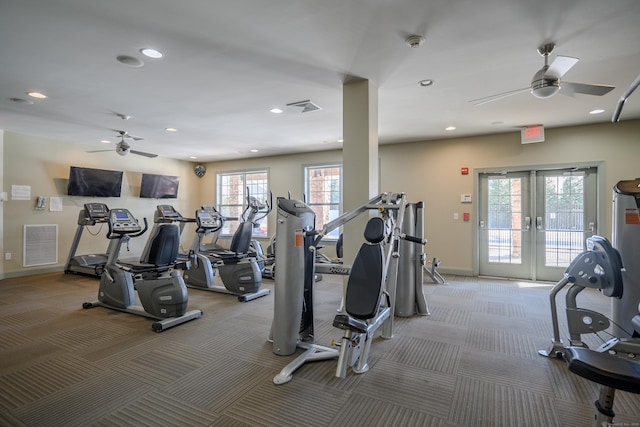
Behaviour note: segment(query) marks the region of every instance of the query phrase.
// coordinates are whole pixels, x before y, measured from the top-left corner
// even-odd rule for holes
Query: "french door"
[[[596,208],[597,168],[585,168],[584,169],[536,170],[501,173],[481,173],[479,177],[479,217],[478,230],[479,252],[479,275],[550,281],[558,281],[571,260],[585,249],[585,239],[596,232]]]

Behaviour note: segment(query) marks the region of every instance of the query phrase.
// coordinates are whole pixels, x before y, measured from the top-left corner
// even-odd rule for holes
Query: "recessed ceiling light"
[[[163,57],[163,53],[153,48],[143,48],[139,50],[142,54],[150,58],[158,59]]]
[[[591,111],[590,110],[589,114],[596,115],[596,114],[600,114],[606,111],[603,109],[595,109]]]
[[[101,140],[100,142],[104,144],[108,144],[112,142],[108,140]]]
[[[431,79],[427,79],[419,81],[419,85],[423,87],[425,87],[433,85],[434,81]]]
[[[456,127],[454,126],[449,126],[444,129],[447,131],[451,131],[456,129]]]
[[[190,156],[189,158],[194,160],[198,158],[197,156]]]
[[[166,131],[171,132],[175,132],[178,130],[176,129],[178,128],[169,127],[165,128]]]
[[[250,152],[253,153],[257,153],[260,151],[257,149],[251,149]]]
[[[338,139],[337,142],[339,143],[343,143],[344,141],[344,139]]]
[[[283,112],[283,110],[280,110],[282,109],[275,107],[277,108],[273,108],[269,110],[270,112],[275,114],[279,114]]]
[[[28,95],[34,98],[41,99],[46,99],[47,97],[48,96],[44,94],[39,92],[27,92],[27,96]]]

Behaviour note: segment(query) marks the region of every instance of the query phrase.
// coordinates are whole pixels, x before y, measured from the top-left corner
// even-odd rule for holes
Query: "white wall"
[[[152,159],[136,155],[120,156],[114,152],[86,153],[86,148],[67,141],[59,141],[8,132],[4,132],[3,169],[3,190],[8,192],[9,200],[3,204],[4,215],[3,228],[3,253],[11,253],[12,259],[3,263],[5,277],[62,269],[77,227],[78,213],[85,203],[91,201],[105,202],[110,208],[125,207],[141,220],[146,216],[151,226],[156,205],[170,203],[185,216],[193,217],[197,205],[192,204],[193,194],[198,194],[199,186],[198,178],[193,174],[193,163],[161,158]],[[121,198],[91,198],[66,195],[70,165],[124,171]],[[58,264],[23,268],[23,228],[24,224],[58,224]],[[179,199],[142,199],[138,197],[142,173],[149,173],[180,176]],[[105,225],[92,227],[90,231],[99,235],[92,236],[85,230],[77,254],[104,253],[109,242],[105,238],[107,229]],[[11,185],[27,185],[31,187],[31,201],[11,200]],[[149,233],[131,241],[130,252],[122,257],[139,257]],[[50,197],[62,197],[63,212],[53,212],[49,210]],[[37,196],[47,196],[47,206],[45,210],[35,210],[35,200]],[[183,239],[182,244],[189,246],[191,234],[187,242]]]
[[[382,191],[405,191],[411,200],[425,200],[425,236],[428,240],[427,251],[429,255],[438,257],[442,262],[442,271],[470,274],[475,272],[475,254],[477,172],[481,169],[517,169],[559,167],[572,164],[586,164],[601,165],[599,204],[602,216],[599,220],[598,233],[610,238],[612,227],[612,189],[618,181],[640,177],[640,142],[638,136],[640,129],[640,120],[613,124],[609,123],[587,126],[545,129],[545,142],[522,145],[520,141],[520,132],[388,146],[381,147],[381,167]],[[460,194],[473,194],[472,205],[460,203]],[[462,212],[471,212],[471,220],[467,222],[462,221]],[[470,175],[461,175],[460,167],[469,167]],[[460,220],[453,220],[453,212],[458,212]]]
[[[620,180],[640,177],[640,140],[640,120],[545,130],[546,142],[521,146],[519,131],[503,134],[379,146],[381,191],[406,192],[410,201],[424,200],[425,204],[425,234],[429,256],[437,256],[442,262],[441,271],[465,274],[474,274],[476,172],[482,168],[517,169],[532,167],[550,167],[578,163],[600,164],[602,173],[599,200],[602,216],[597,232],[610,238],[612,226],[612,188]],[[122,197],[104,200],[111,207],[127,207],[135,216],[152,218],[158,200],[138,199],[141,172],[181,176],[179,199],[170,201],[184,216],[191,216],[201,204],[216,204],[216,173],[268,168],[270,187],[274,196],[303,198],[303,166],[313,164],[342,161],[341,150],[208,163],[206,176],[199,178],[193,175],[193,163],[161,158],[151,159],[138,156],[121,157],[114,153],[85,153],[84,149],[73,143],[4,132],[2,188],[9,193],[12,184],[31,185],[32,201],[5,201],[0,208],[0,215],[4,215],[3,228],[3,252],[12,252],[12,261],[2,261],[0,268],[7,277],[62,268],[75,231],[78,212],[87,199],[66,196],[66,185],[70,165],[119,170],[125,171]],[[59,263],[54,267],[22,268],[22,230],[24,224],[40,224],[59,223]],[[64,212],[35,211],[34,206],[37,195],[63,197]],[[99,237],[83,240],[79,253],[105,252],[106,242],[104,229]],[[143,236],[132,243],[132,254],[138,256],[145,241]],[[460,196],[472,193],[474,203],[467,205],[460,204]],[[269,234],[275,233],[276,212],[269,215]],[[182,244],[189,245],[193,232],[187,229]],[[461,214],[466,211],[471,212],[471,221],[463,222]],[[460,174],[460,167],[468,167],[471,173],[465,176]],[[454,211],[460,214],[460,220],[453,220]]]

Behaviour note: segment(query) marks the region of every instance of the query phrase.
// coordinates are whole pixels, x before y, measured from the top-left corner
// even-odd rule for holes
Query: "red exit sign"
[[[544,141],[544,125],[531,125],[533,126],[528,126],[521,128],[521,143],[524,144],[540,142]]]

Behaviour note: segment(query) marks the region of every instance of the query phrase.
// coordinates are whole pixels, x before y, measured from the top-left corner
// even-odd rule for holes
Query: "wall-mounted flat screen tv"
[[[121,197],[121,192],[123,171],[96,169],[73,166],[70,169],[67,194],[71,196],[102,197]]]
[[[140,198],[177,198],[179,183],[179,176],[172,176],[148,174],[143,173],[141,181],[140,194]]]

